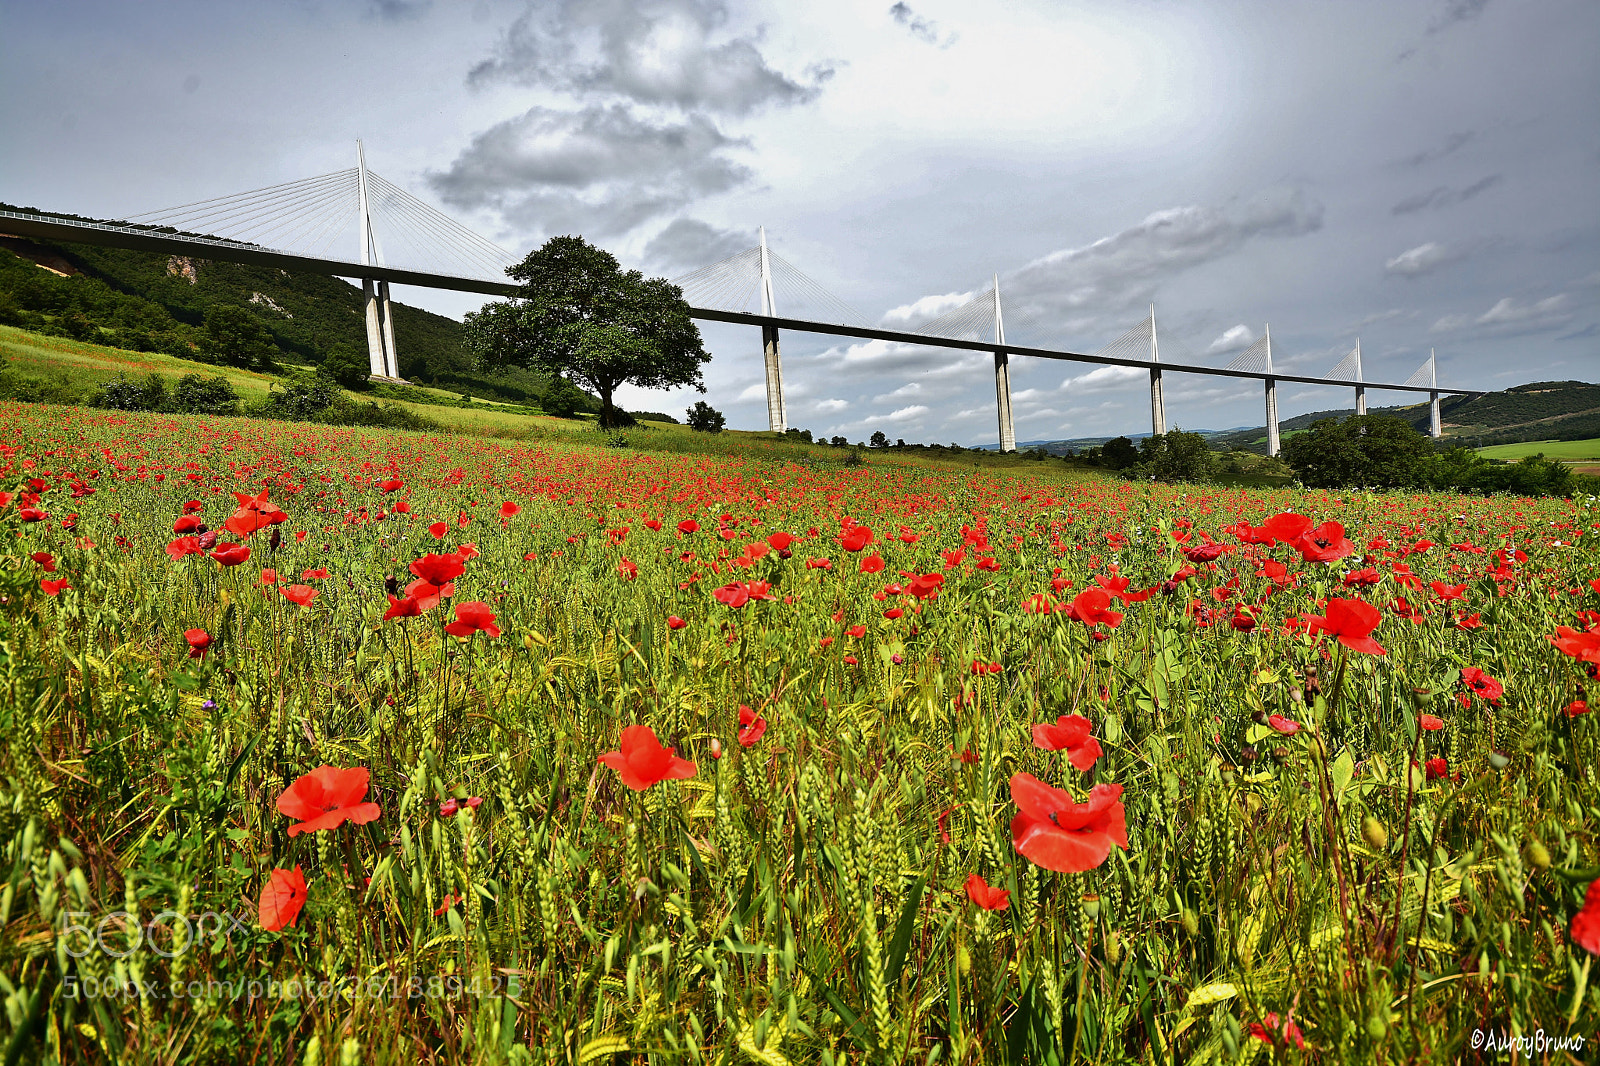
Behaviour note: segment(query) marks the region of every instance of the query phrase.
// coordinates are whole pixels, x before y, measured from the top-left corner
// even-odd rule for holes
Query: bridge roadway
[[[242,243],[122,225],[0,210],[0,231],[19,236],[203,257],[294,271],[508,297],[516,295],[520,287],[512,283],[303,256]],[[1350,388],[1355,382],[1273,371],[1267,372],[1067,352],[992,341],[974,341],[916,333],[739,312],[690,307],[692,318],[860,339],[1039,358],[1267,381],[1285,381]],[[1442,393],[1476,397],[1487,393],[1432,385],[1412,385],[1363,381],[1364,388],[1429,394]]]

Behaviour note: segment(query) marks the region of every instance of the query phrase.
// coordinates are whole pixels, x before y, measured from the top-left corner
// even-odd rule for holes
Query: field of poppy
[[[1090,479],[1042,463],[985,472],[875,457],[866,467],[719,445],[715,456],[0,404],[0,991],[5,1062],[933,1063],[1452,1061],[1475,1054],[1484,1035],[1523,1038],[1534,1061],[1586,1061],[1600,1032],[1599,718],[1586,702],[1600,663],[1600,512],[1595,501],[1182,488]]]

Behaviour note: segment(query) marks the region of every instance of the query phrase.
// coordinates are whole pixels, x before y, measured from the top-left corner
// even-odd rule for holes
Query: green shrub
[[[722,432],[725,427],[725,418],[722,413],[718,411],[702,400],[686,410],[687,422],[691,429],[699,432],[716,433]]]
[[[171,399],[172,406],[177,412],[214,415],[234,415],[238,409],[238,397],[230,382],[220,375],[204,378],[197,374],[191,373],[182,376],[173,388]]]
[[[128,411],[158,411],[167,408],[168,402],[164,379],[159,374],[151,373],[142,381],[134,381],[121,374],[116,378],[101,384],[94,399],[94,406],[103,408]]]

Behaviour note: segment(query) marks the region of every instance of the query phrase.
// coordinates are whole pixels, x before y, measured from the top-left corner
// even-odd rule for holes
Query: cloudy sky
[[[1600,7],[1591,0],[1098,0],[737,3],[714,0],[144,0],[0,0],[0,201],[114,218],[345,168],[363,137],[372,170],[520,255],[554,234],[579,233],[647,272],[674,277],[752,246],[763,224],[774,252],[873,322],[914,327],[1000,281],[1009,340],[1094,352],[1157,310],[1164,356],[1223,365],[1271,325],[1276,364],[1312,375],[1334,366],[1360,336],[1368,379],[1402,381],[1437,347],[1441,381],[1475,389],[1600,374]],[[992,363],[986,355],[783,334],[790,425],[834,435],[980,444],[996,440]],[[1019,440],[1149,430],[1145,373],[1018,358],[1011,371]],[[708,324],[707,398],[738,428],[766,428],[758,330]],[[1169,374],[1168,424],[1189,429],[1260,424],[1259,385]],[[1347,391],[1286,385],[1279,393],[1283,415],[1349,403]],[[401,298],[455,316],[478,304],[462,295],[406,289]],[[698,396],[689,390],[624,395],[633,408],[678,411]],[[780,313],[807,311],[803,292],[779,288]]]

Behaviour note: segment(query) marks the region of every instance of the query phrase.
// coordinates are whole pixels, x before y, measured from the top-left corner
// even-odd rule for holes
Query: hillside
[[[207,310],[216,306],[240,306],[266,330],[285,362],[316,364],[334,348],[347,345],[365,353],[366,339],[361,290],[342,279],[239,264],[88,245],[34,241],[0,234],[0,322],[44,333],[134,350],[193,358]],[[394,303],[394,326],[402,374],[409,379],[487,398],[526,402],[544,386],[538,375],[511,373],[491,377],[474,373],[458,321],[407,305]]]

